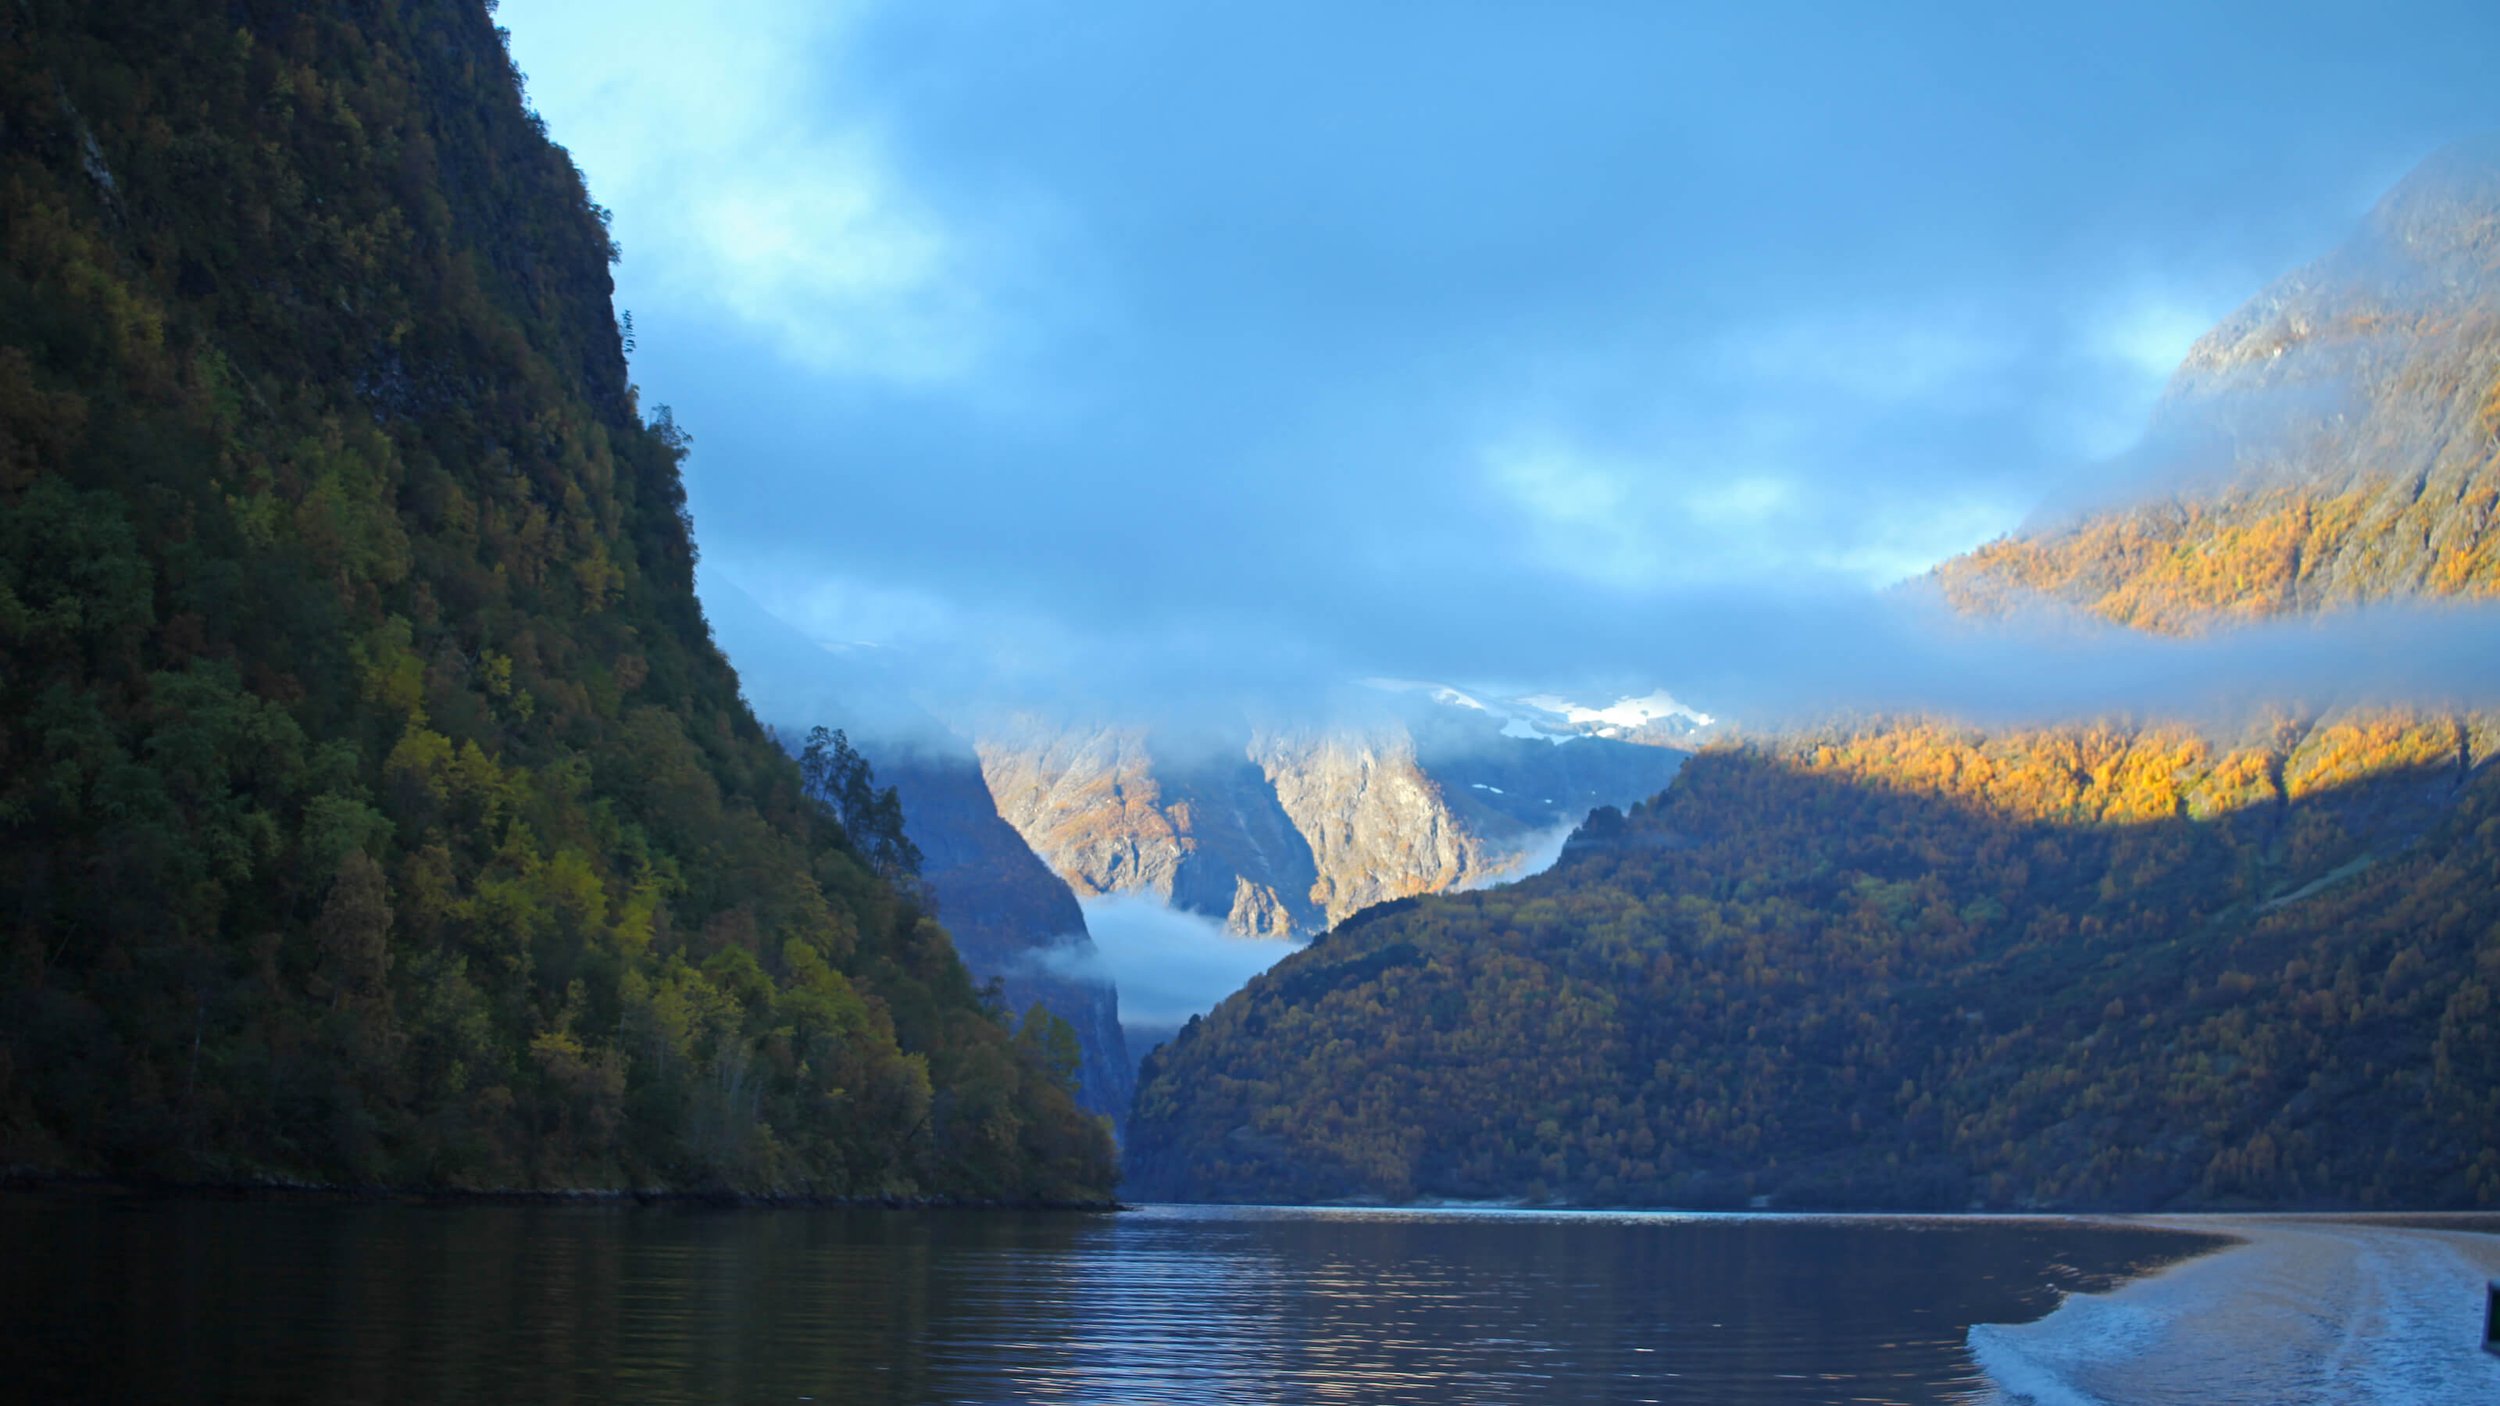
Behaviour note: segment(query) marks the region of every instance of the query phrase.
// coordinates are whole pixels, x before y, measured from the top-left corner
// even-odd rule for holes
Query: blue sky
[[[2379,192],[2441,143],[2500,126],[2500,18],[2486,5],[1703,6],[1656,4],[721,3],[709,6],[505,0],[499,12],[535,102],[614,213],[646,404],[669,402],[697,440],[688,481],[706,565],[817,637],[891,646],[968,692],[1199,704],[1383,675],[1635,692],[1816,637],[1799,619],[1853,619],[1869,593],[2076,493],[2133,437],[2187,343],[2266,282],[2330,247]]]

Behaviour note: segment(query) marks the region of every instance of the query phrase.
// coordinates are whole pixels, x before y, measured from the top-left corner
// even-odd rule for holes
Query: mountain
[[[1432,705],[1398,720],[1341,728],[1255,729],[1227,743],[1170,742],[1141,727],[1064,728],[1035,721],[981,739],[981,765],[1002,813],[1081,896],[1148,893],[1182,909],[1216,918],[1240,935],[1297,939],[1381,901],[1515,878],[1550,855],[1550,843],[1594,806],[1626,803],[1665,784],[1686,753],[1604,734],[1650,729],[1660,718],[1696,716],[1631,705],[1620,722],[1572,720],[1564,710],[1528,705],[1488,706],[1455,690],[1439,689]]]
[[[1552,871],[1508,887],[1415,900],[1355,918],[1276,966],[1148,1058],[1130,1131],[1127,1180],[1143,1196],[1246,1200],[1550,1197],[1597,1203],[1961,1208],[2492,1204],[2500,1199],[2500,1059],[2485,1036],[2500,957],[2500,775],[2489,766],[2492,733],[2460,737],[2451,719],[2356,719],[2225,742],[2165,728],[1991,735],[1900,727],[1704,752],[1656,802],[1590,820]],[[1904,775],[1933,766],[1952,784],[1909,784]]]
[[[1178,763],[1158,758],[1147,729],[1131,726],[1068,731],[1035,723],[980,743],[981,768],[1002,815],[1082,898],[1118,893],[1152,895],[1183,909],[1224,918],[1233,931],[1248,936],[1289,938],[1320,925],[1320,911],[1312,900],[1318,881],[1315,857],[1245,748],[1240,754],[1185,752]]]
[[[989,732],[975,748],[912,699],[913,662],[878,649],[813,642],[729,582],[707,578],[704,594],[717,638],[738,666],[753,708],[793,742],[814,725],[840,725],[900,797],[905,829],[926,856],[921,877],[977,978],[998,981],[1016,1011],[1038,1002],[1076,1029],[1085,1106],[1123,1120],[1133,1097],[1135,1068],[1116,995],[1076,900],[1136,894],[1222,921],[1238,935],[1294,941],[1364,907],[1410,894],[1498,881],[1550,861],[1570,825],[1597,805],[1627,802],[1663,786],[1687,752],[1621,740],[1626,732],[1690,743],[1711,721],[1659,695],[1595,711],[1555,699],[1486,701],[1436,686],[1385,686],[1417,707],[1396,724],[1362,729],[1248,730],[1234,742],[1175,741],[1140,725],[1069,728],[1032,719]]]
[[[1037,1004],[1068,1023],[1078,1041],[1077,1094],[1083,1107],[1116,1123],[1125,1120],[1134,1096],[1135,1070],[1121,1022],[1116,985],[1107,975],[1074,895],[999,815],[969,748],[961,758],[907,750],[879,769],[877,776],[898,789],[910,835],[925,856],[921,874],[964,961],[980,981],[997,981],[1010,1012],[1026,1012]]]
[[[2430,709],[2316,713],[2291,702],[2227,727],[2137,719],[1989,732],[1910,718],[1710,746],[1651,802],[1591,817],[1550,872],[1505,889],[1425,898],[1358,916],[1272,969],[1148,1059],[1130,1129],[1130,1182],[1147,1196],[1267,1199],[1527,1196],[1649,1204],[1957,1207],[2494,1206],[2500,1197],[2500,1055],[2485,1036],[2500,975],[2500,718]],[[2080,514],[1983,548],[1934,573],[1947,598],[1978,612],[2060,601],[2136,628],[2192,635],[2232,620],[2425,596],[2487,594],[2500,344],[2493,306],[2500,162],[2481,144],[2440,155],[2391,193],[2347,248],[2264,293],[2198,345],[2176,382],[2140,465],[2168,488],[2159,501]]]
[[[1445,708],[1486,714],[1500,721],[1502,736],[1559,742],[1589,736],[1646,742],[1651,745],[1691,747],[1706,739],[1717,720],[1682,704],[1661,690],[1638,698],[1626,697],[1604,707],[1590,707],[1551,693],[1512,698],[1473,694],[1445,685],[1373,679],[1373,686],[1386,692],[1420,694]]]
[[[910,885],[839,825],[746,709],[697,605],[680,467],[690,442],[664,409],[643,416],[613,317],[608,222],[533,113],[483,3],[321,5],[25,2],[0,15],[0,786],[0,1165],[31,1172],[477,1188],[689,1188],[816,1195],[1099,1200],[1112,1185],[1109,1136],[1075,1106],[1064,1026],[995,1016]]]
[[[1080,1103],[1100,1116],[1124,1120],[1134,1094],[1134,1066],[1120,1022],[1116,985],[1107,977],[1073,892],[999,815],[972,747],[907,699],[905,690],[875,659],[843,658],[811,641],[731,583],[706,579],[704,595],[716,640],[740,670],[748,701],[786,742],[797,742],[816,726],[842,727],[871,762],[876,780],[896,789],[907,835],[921,851],[920,880],[976,981],[998,983],[1008,1010],[1019,1014],[1038,1004],[1070,1025],[1078,1042],[1077,1086]]]
[[[2399,597],[2486,597],[2500,590],[2500,278],[2500,138],[2442,151],[2395,187],[2344,247],[2267,289],[2196,343],[2171,384],[2137,473],[2175,490],[2117,511],[2101,512],[1990,544],[1936,572],[1949,600],[1988,613],[2043,595],[2129,626],[2180,634],[2221,622],[2322,610]]]

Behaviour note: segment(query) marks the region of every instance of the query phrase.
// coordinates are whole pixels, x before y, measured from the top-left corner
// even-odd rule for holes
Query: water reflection
[[[1296,1212],[1164,1207],[1123,1215],[278,1204],[19,1196],[0,1198],[0,1354],[35,1399],[330,1401],[1187,1402],[1946,1401],[1975,1380],[1962,1337],[1969,1323],[2037,1317],[2068,1289],[2199,1248],[2188,1236],[2069,1223],[1816,1221],[1734,1217]]]

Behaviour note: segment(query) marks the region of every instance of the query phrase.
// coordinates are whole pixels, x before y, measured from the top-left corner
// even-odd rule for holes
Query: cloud
[[[1206,1011],[1299,947],[1295,943],[1238,937],[1226,931],[1220,921],[1173,909],[1152,898],[1111,897],[1086,900],[1082,904],[1101,964],[1118,984],[1123,1023],[1143,1028],[1169,1028]]]
[[[1585,811],[1540,830],[1521,848],[1518,861],[1496,873],[1478,875],[1460,884],[1462,890],[1486,889],[1521,880],[1544,872],[1558,862],[1563,849],[1569,838],[1586,818]]]
[[[686,478],[707,565],[816,640],[879,646],[934,704],[1156,718],[1313,711],[1361,676],[1506,681],[1588,697],[1660,687],[1741,719],[1848,703],[1851,690],[2016,712],[2095,697],[2094,671],[2174,696],[2305,658],[2339,669],[2368,641],[2286,639],[2198,663],[2158,642],[2069,639],[2067,627],[2027,624],[1982,643],[1872,590],[2023,523],[2038,505],[2092,501],[2148,464],[2111,456],[2153,413],[2180,342],[2276,276],[2330,247],[2389,176],[2489,112],[2485,9],[2440,6],[2284,23],[2252,4],[2190,14],[2131,0],[1974,29],[1952,5],[1904,4],[1878,18],[1733,9],[1702,25],[1670,8],[1316,6],[806,4],[765,0],[695,9],[506,0],[502,13],[537,100],[615,215],[646,400],[671,402],[698,442]],[[2426,650],[2465,647],[2453,621],[2424,626]]]
[[[1605,588],[1638,591],[1816,578],[1836,588],[1886,586],[2003,530],[2017,520],[2003,497],[1947,490],[1913,503],[1879,493],[1836,492],[1801,450],[1775,441],[1808,428],[1755,425],[1734,442],[1655,444],[1643,455],[1587,449],[1555,433],[1506,439],[1483,452],[1484,481],[1508,510],[1514,555],[1550,573]]]
[[[1629,466],[1603,465],[1559,445],[1532,443],[1498,445],[1485,453],[1486,480],[1519,514],[1529,534],[1528,550],[1554,569],[1608,584],[1639,584],[1659,572],[1661,539],[1644,508],[1634,506],[1633,470]]]
[[[2166,379],[2175,371],[2193,345],[2228,308],[2214,306],[2211,297],[2190,299],[2159,291],[2141,290],[2114,298],[2109,305],[2094,309],[2082,334],[2083,345],[2091,354],[2131,367],[2146,376]],[[2129,438],[2137,427],[2129,426]]]
[[[1706,652],[1677,691],[1751,726],[1817,722],[1835,714],[1930,713],[1989,723],[2036,723],[2121,714],[2236,720],[2265,705],[2297,703],[2320,708],[2392,703],[2464,707],[2500,698],[2500,609],[2485,605],[2387,605],[2218,630],[2192,638],[2149,635],[2059,610],[2043,609],[2005,620],[1974,621],[1952,616],[1922,588],[1880,598],[1753,615],[1728,622],[1725,650]]]
[[[718,297],[733,313],[769,331],[789,353],[819,371],[917,381],[946,379],[969,370],[981,351],[981,308],[965,287],[964,257],[941,222],[894,191],[890,177],[853,137],[783,157],[782,170],[744,182],[725,182],[689,208],[684,234],[713,271],[699,286],[678,285],[679,297]]]
[[[501,11],[533,101],[589,178],[595,198],[625,213],[626,281],[641,296],[725,313],[815,373],[920,384],[965,376],[977,366],[989,334],[981,292],[982,251],[898,169],[876,114],[844,103],[853,37],[872,7],[864,4],[762,3],[694,8],[647,3],[589,6],[550,0],[507,0]]]
[[[1994,383],[1995,373],[2022,354],[2010,328],[1966,309],[1889,307],[1837,314],[1819,310],[1770,326],[1742,325],[1711,350],[1709,361],[1724,373],[1750,382],[1773,381],[1792,388],[1799,397],[1841,396],[1871,405],[1897,405],[1965,395]]]
[[[806,680],[854,678],[845,697],[910,701],[968,734],[995,730],[1010,713],[1155,728],[1176,737],[1236,736],[1244,726],[1358,727],[1404,720],[1416,701],[1358,685],[1366,676],[1429,680],[1500,696],[1544,689],[1601,703],[1659,688],[1743,728],[1809,725],[1838,714],[1927,713],[1989,723],[2038,723],[2117,713],[2232,718],[2265,704],[2483,706],[2500,697],[2500,606],[2470,603],[2386,605],[2214,630],[2190,639],[2145,634],[2045,605],[2001,620],[1954,615],[1923,583],[1881,593],[1826,585],[1793,591],[1676,588],[1612,594],[1608,609],[1554,616],[1537,601],[1474,595],[1444,616],[1410,621],[1394,641],[1146,633],[1074,632],[1011,616],[951,615],[945,630],[897,650],[763,649],[727,627],[719,633],[756,699],[806,695]],[[721,578],[706,568],[707,601]]]
[[[730,585],[773,602],[772,613],[809,639],[825,644],[908,648],[917,643],[946,639],[961,629],[964,611],[946,596],[926,588],[832,575],[804,564],[749,563],[747,569],[727,579]]]

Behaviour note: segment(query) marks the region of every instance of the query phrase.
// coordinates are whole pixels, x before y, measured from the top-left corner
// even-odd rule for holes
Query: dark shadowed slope
[[[2161,731],[1999,737],[1897,728],[1782,747],[1705,752],[1663,797],[1626,818],[1601,811],[1550,873],[1501,890],[1426,898],[1345,925],[1260,978],[1148,1060],[1130,1135],[1129,1181],[1141,1195],[1260,1200],[1509,1196],[1684,1205],[1880,1206],[2488,1205],[2500,1199],[2500,1061],[2486,1036],[2500,954],[2500,790],[2484,749],[2466,756],[2446,721],[2421,719],[2401,745],[2370,735],[2377,722],[2231,748]],[[2366,749],[2387,761],[2347,770]]]
[[[976,980],[1000,982],[1005,1008],[1018,1020],[1037,1002],[1071,1025],[1079,1043],[1078,1097],[1090,1111],[1124,1120],[1134,1092],[1134,1069],[1120,1025],[1117,989],[1102,965],[1073,894],[998,814],[972,748],[882,680],[872,659],[839,658],[778,619],[733,584],[707,579],[704,589],[718,642],[739,666],[747,697],[759,715],[790,744],[818,726],[842,728],[870,762],[877,782],[897,789],[907,834],[922,852],[920,879]]]
[[[1099,958],[1074,895],[998,813],[970,748],[957,757],[906,748],[878,766],[878,778],[899,788],[909,833],[924,853],[922,875],[967,965],[980,980],[998,980],[1007,1009],[1020,1015],[1037,1003],[1069,1023],[1079,1041],[1079,1102],[1103,1116],[1124,1120],[1134,1096],[1135,1073],[1120,1022],[1117,989]]]
[[[1110,1149],[1054,1067],[987,1013],[944,932],[841,842],[739,699],[695,602],[676,426],[639,411],[612,314],[607,221],[532,113],[483,4],[27,3],[0,11],[0,915],[0,1163],[36,1170],[465,1186],[680,1186],[780,1192],[1066,1198],[1107,1193]]]

